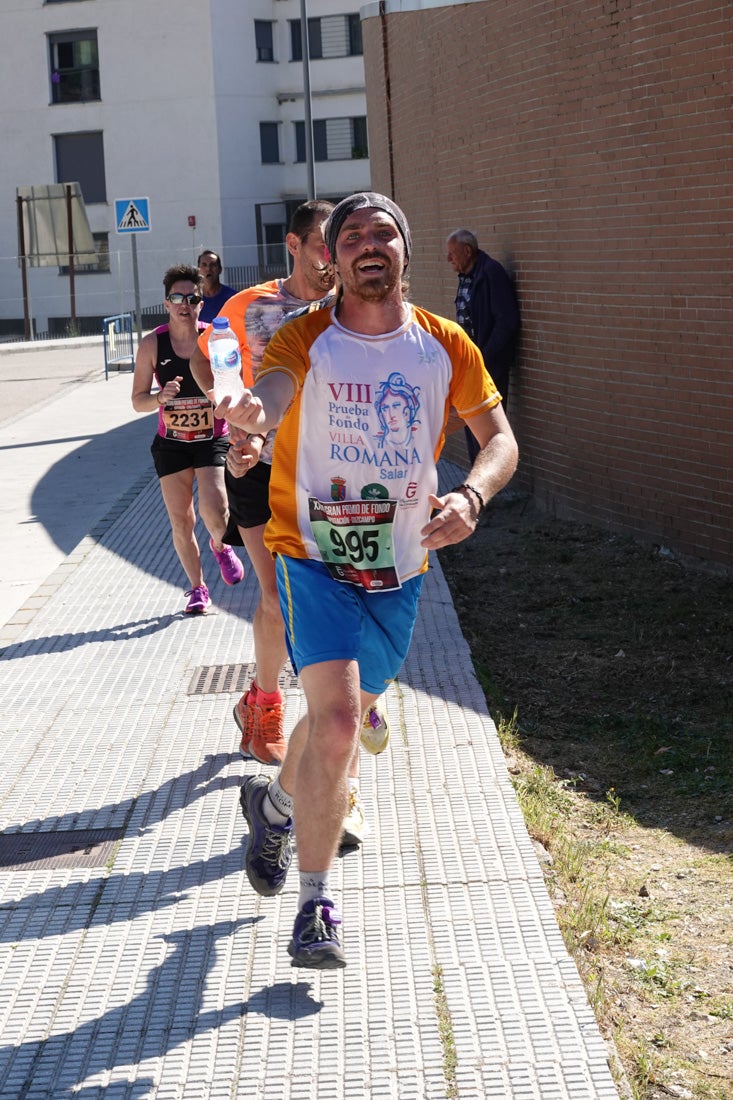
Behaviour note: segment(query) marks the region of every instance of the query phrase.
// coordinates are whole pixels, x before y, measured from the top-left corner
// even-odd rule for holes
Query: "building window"
[[[359,116],[351,119],[352,127],[352,159],[368,159],[369,155],[368,147],[367,126],[367,120],[366,116]]]
[[[97,40],[97,30],[81,30],[49,34],[51,82],[51,102],[56,103],[83,102],[100,100],[100,85]]]
[[[278,122],[260,122],[259,126],[260,132],[261,162],[264,164],[280,163]]]
[[[313,121],[313,153],[314,161],[323,161],[364,159],[368,158],[367,130],[365,115],[353,118],[339,118]],[[306,158],[305,139],[305,122],[295,122],[296,148],[296,162],[304,162]]]
[[[94,264],[75,264],[75,274],[87,274],[110,273],[109,246],[109,234],[106,232],[92,234],[97,255],[97,262]],[[60,274],[65,275],[69,275],[69,267],[66,265],[59,268]]]
[[[255,33],[256,57],[258,62],[274,62],[273,32],[273,26],[272,21],[254,20]]]
[[[335,58],[362,55],[363,51],[360,17],[355,14],[308,18],[309,59]],[[290,20],[291,60],[298,61],[303,60],[302,29],[300,20]]]
[[[320,18],[308,18],[309,59],[317,59],[322,57],[320,31]],[[303,61],[302,28],[300,20],[290,20],[291,48],[291,61]]]
[[[56,168],[56,182],[62,183],[78,181],[86,204],[107,202],[104,155],[103,135],[101,131],[85,132],[55,135],[54,140]]]
[[[285,264],[285,238],[287,231],[287,226],[283,224],[263,224],[265,263],[269,266],[281,266]]]
[[[314,161],[324,161],[328,160],[326,120],[313,120],[313,153]],[[305,122],[295,122],[296,146],[296,162],[301,163],[306,161]]]
[[[363,55],[363,46],[361,22],[359,13],[347,15],[349,43],[349,54],[352,56],[359,56]]]

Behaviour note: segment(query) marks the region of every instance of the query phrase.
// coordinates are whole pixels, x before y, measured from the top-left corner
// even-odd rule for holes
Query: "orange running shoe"
[[[249,707],[252,714],[253,727],[249,748],[250,754],[260,763],[266,765],[281,765],[286,755],[286,743],[284,735],[284,704],[281,702],[265,707],[255,704]]]
[[[253,758],[264,765],[280,765],[284,759],[286,750],[284,732],[284,706],[282,702],[263,707],[256,703],[257,687],[254,681],[234,707],[233,716],[242,734],[240,753],[247,759]]]
[[[257,686],[253,683],[237,702],[233,710],[233,715],[236,723],[242,734],[240,749],[241,755],[246,759],[251,759],[250,746],[253,732],[254,720],[252,711],[256,697]]]

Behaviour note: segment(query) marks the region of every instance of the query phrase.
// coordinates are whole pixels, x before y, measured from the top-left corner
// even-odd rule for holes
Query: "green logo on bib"
[[[366,500],[375,500],[388,498],[389,494],[387,487],[378,483],[372,483],[363,487],[361,491],[361,499]]]

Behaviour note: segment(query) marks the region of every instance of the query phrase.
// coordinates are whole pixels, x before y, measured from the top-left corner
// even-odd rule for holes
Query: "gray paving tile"
[[[183,588],[156,482],[148,484],[75,552],[4,648],[0,662],[0,721],[5,732],[5,766],[0,777],[0,827],[5,834],[117,828],[122,836],[107,867],[0,870],[0,980],[7,995],[0,1006],[0,1096],[39,1098],[272,1098],[445,1098],[445,1028],[455,1045],[454,1094],[459,1097],[614,1098],[606,1053],[574,965],[567,955],[442,575],[433,562],[410,655],[399,681],[384,696],[393,730],[388,752],[362,760],[362,790],[373,832],[362,850],[339,858],[332,877],[342,902],[348,968],[335,974],[293,970],[286,952],[297,896],[296,875],[278,898],[261,899],[251,891],[244,872],[238,779],[259,765],[240,761],[230,692],[188,693],[196,668],[253,660],[251,622],[257,595],[251,573],[233,590],[212,577],[213,613],[193,620],[183,616]],[[288,722],[292,724],[303,709],[298,687],[287,689]]]

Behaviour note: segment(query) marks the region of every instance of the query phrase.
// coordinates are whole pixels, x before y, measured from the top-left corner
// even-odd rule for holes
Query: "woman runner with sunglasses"
[[[200,517],[209,532],[209,544],[225,583],[232,586],[244,577],[244,569],[234,550],[222,541],[229,520],[224,474],[229,438],[227,422],[214,418],[212,404],[201,392],[191,374],[189,362],[200,332],[207,327],[198,320],[203,300],[201,275],[195,267],[182,264],[170,268],[164,274],[165,308],[170,320],[144,337],[138,346],[133,379],[132,406],[139,413],[158,412],[157,431],[151,449],[171,527],[174,547],[189,582],[187,614],[204,614],[211,602],[203,574],[201,558],[195,532],[196,516],[193,497],[194,477],[197,482]]]

